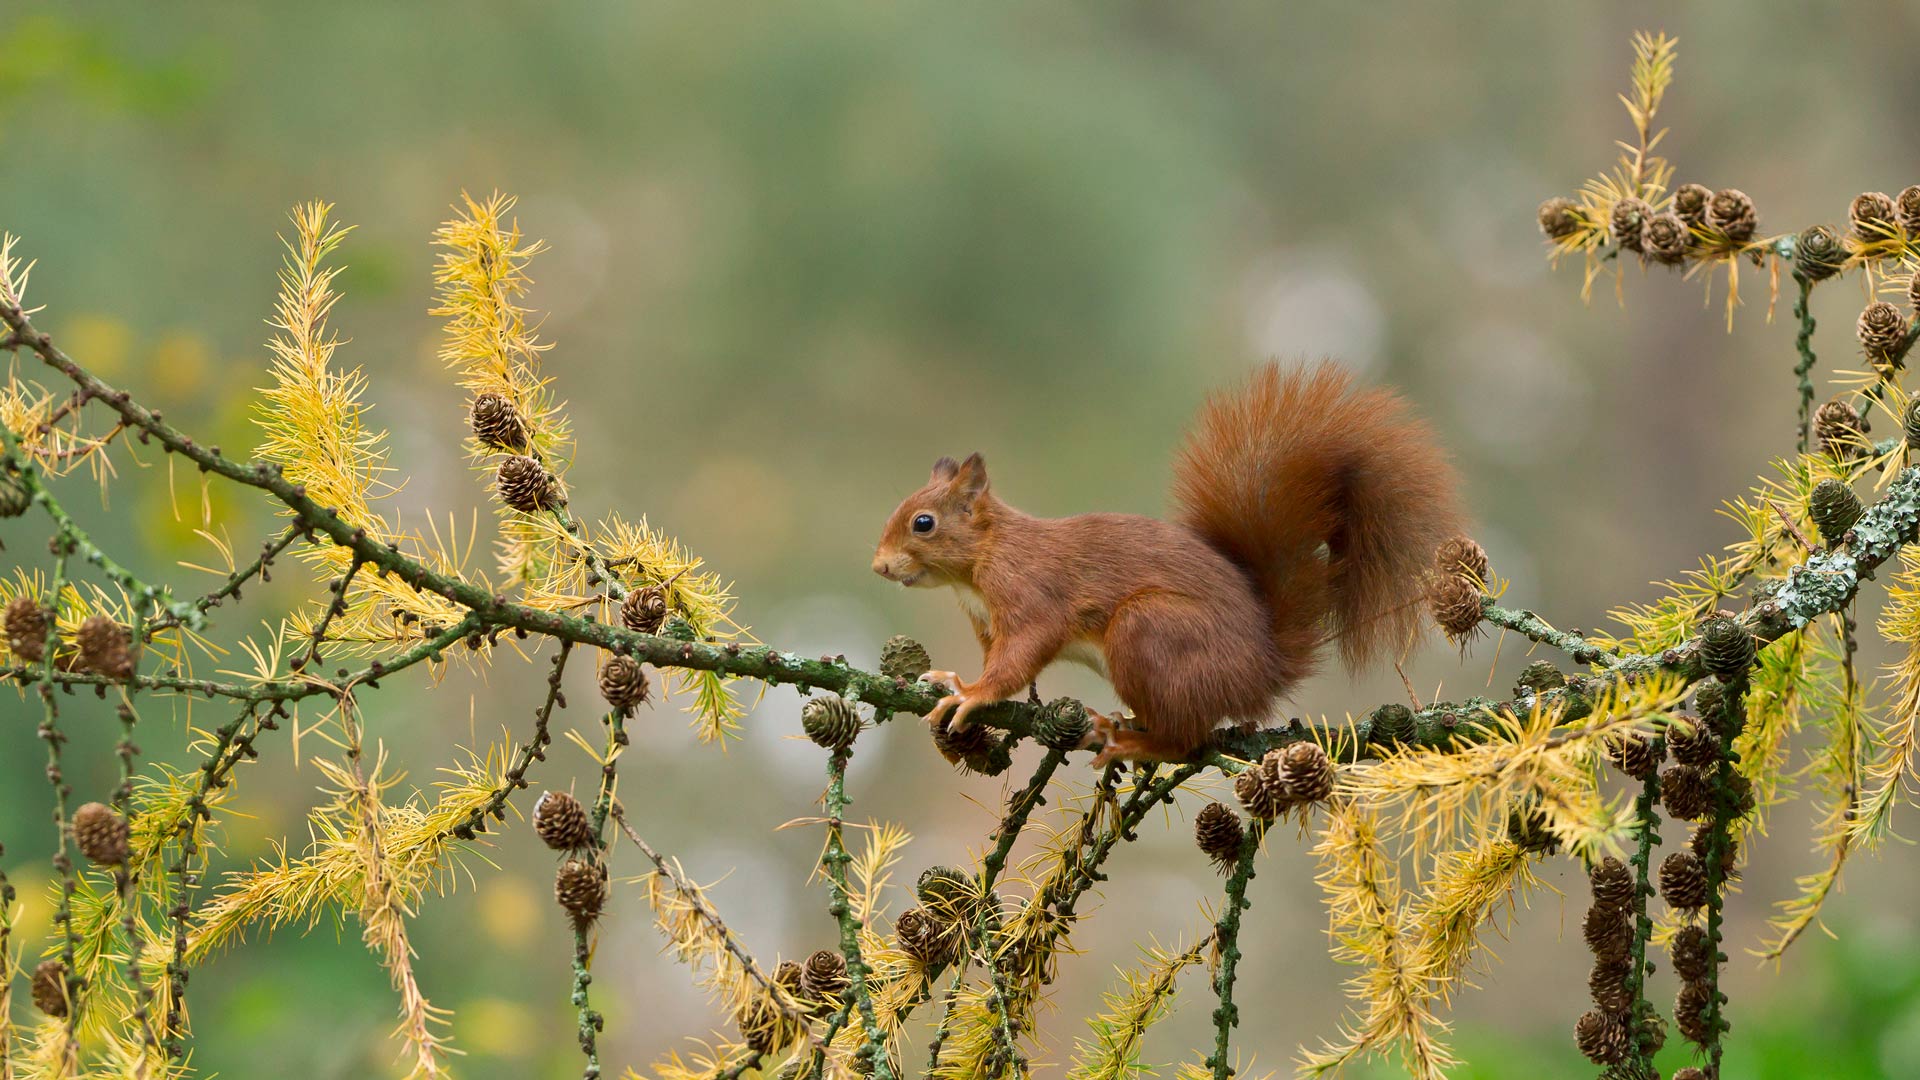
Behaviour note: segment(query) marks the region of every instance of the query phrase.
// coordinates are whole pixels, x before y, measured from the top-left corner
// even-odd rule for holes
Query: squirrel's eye
[[[912,519],[912,528],[915,533],[924,535],[932,532],[935,526],[935,520],[932,514],[921,513]]]

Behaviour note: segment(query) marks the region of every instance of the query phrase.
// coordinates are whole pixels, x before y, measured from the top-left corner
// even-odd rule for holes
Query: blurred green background
[[[1841,219],[1853,193],[1919,181],[1913,8],[1882,4],[1333,5],[1093,3],[71,5],[12,0],[0,14],[0,226],[23,236],[42,322],[80,358],[209,441],[246,448],[287,207],[319,196],[358,228],[343,250],[342,360],[363,365],[407,485],[392,501],[408,521],[487,522],[484,493],[461,461],[462,400],[433,358],[428,234],[462,191],[518,193],[521,226],[553,247],[531,267],[556,381],[580,436],[574,505],[649,517],[739,583],[740,617],[766,642],[871,663],[888,633],[911,633],[964,673],[978,664],[962,618],[942,596],[893,590],[866,569],[883,516],[938,455],[983,451],[1003,497],[1037,513],[1161,510],[1171,447],[1200,396],[1264,358],[1330,355],[1416,399],[1456,451],[1482,538],[1517,602],[1586,628],[1734,537],[1714,509],[1792,445],[1792,338],[1751,273],[1733,333],[1701,281],[1628,270],[1623,311],[1605,283],[1582,305],[1578,267],[1547,269],[1533,208],[1611,162],[1633,29],[1665,29],[1681,38],[1680,73],[1664,114],[1679,180],[1745,188],[1770,232]],[[1806,807],[1782,808],[1732,907],[1728,1077],[1920,1076],[1920,940],[1910,899],[1920,879],[1903,845],[1855,866],[1828,911],[1838,939],[1809,934],[1776,973],[1741,955],[1810,861]],[[675,712],[647,716],[622,791],[651,842],[680,855],[755,949],[794,958],[830,942],[823,895],[805,884],[818,830],[773,828],[808,813],[822,785],[818,752],[796,742],[796,695],[768,693],[729,753],[698,745]],[[550,856],[517,826],[469,861],[475,875],[413,924],[423,988],[446,1007],[468,1077],[577,1076],[563,919],[548,897]],[[351,923],[234,950],[194,975],[195,1065],[225,1076],[361,1077],[395,1073],[394,999]],[[1539,896],[1456,1014],[1464,1077],[1588,1075],[1569,1035],[1584,1000],[1583,876],[1559,859],[1543,875],[1570,897]],[[1240,1044],[1263,1072],[1334,1030],[1344,1008],[1305,844],[1277,840],[1253,888]],[[1042,1061],[1064,1062],[1088,1007],[1141,938],[1191,939],[1216,888],[1176,817],[1125,852],[1063,975]],[[853,777],[857,814],[902,821],[917,834],[903,872],[961,859],[989,833],[1000,781],[953,776],[912,724],[864,739]],[[611,1073],[725,1025],[668,958],[629,887],[601,935],[594,989]],[[526,728],[545,668],[504,659],[488,673],[384,690],[368,720],[416,785],[462,747]],[[122,478],[87,519],[151,574],[207,557],[191,483],[123,460]],[[0,835],[32,929],[46,926],[46,794],[33,711],[9,694],[0,704]],[[303,839],[317,773],[270,739],[225,820],[227,868]],[[1424,698],[1509,686],[1525,650],[1489,638],[1464,659],[1435,643],[1408,671]],[[74,698],[72,774],[84,798],[110,788],[111,712]],[[1337,716],[1403,696],[1393,676],[1315,680],[1294,709]],[[1183,1060],[1202,1040],[1210,1005],[1200,982],[1149,1044],[1150,1060]],[[1852,363],[1852,283],[1822,291],[1823,374]],[[231,635],[313,591],[292,566],[224,617]],[[216,489],[213,522],[247,549],[271,523],[260,499]],[[545,786],[592,785],[593,763],[563,739],[535,776]],[[185,719],[148,703],[147,751],[176,748]],[[1082,675],[1062,671],[1041,688],[1110,700]],[[15,559],[39,551],[35,525],[0,528]]]

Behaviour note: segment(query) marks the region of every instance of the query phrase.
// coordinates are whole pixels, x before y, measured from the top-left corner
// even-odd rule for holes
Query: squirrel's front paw
[[[924,684],[950,687],[954,692],[940,699],[926,717],[930,726],[937,728],[948,712],[957,708],[961,710],[954,718],[953,731],[964,729],[963,717],[969,710],[965,708],[969,686],[952,671],[931,670],[922,674],[918,681]]]

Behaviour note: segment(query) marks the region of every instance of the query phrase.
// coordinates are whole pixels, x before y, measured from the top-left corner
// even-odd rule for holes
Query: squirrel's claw
[[[967,718],[969,713],[975,709],[990,703],[978,696],[963,696],[948,726],[948,731],[952,733],[959,733],[965,731],[969,725]]]
[[[963,710],[968,701],[963,695],[955,694],[941,698],[927,715],[926,720],[929,726],[937,730],[948,712],[960,706]],[[957,731],[962,729],[960,714],[956,713],[954,721],[949,730]]]

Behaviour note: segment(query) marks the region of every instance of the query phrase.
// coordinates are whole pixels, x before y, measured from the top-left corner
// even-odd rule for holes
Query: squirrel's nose
[[[888,561],[882,558],[876,557],[871,567],[875,573],[889,580],[893,580],[895,576]]]

